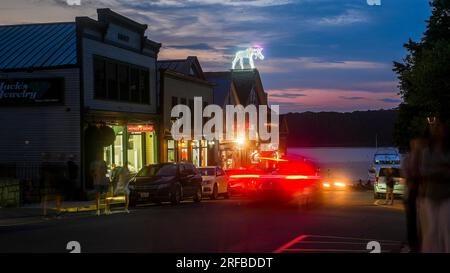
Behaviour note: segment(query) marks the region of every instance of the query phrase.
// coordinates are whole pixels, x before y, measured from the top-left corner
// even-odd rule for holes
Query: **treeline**
[[[378,110],[374,111],[357,111],[350,113],[326,112],[312,113],[314,112],[294,113],[284,114],[289,128],[288,141],[288,147],[374,147],[377,139],[379,146],[392,146],[394,127],[397,116],[397,110]]]

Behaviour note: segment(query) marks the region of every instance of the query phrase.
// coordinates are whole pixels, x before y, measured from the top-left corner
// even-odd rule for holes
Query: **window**
[[[142,103],[148,104],[150,103],[149,96],[150,95],[149,92],[150,92],[149,87],[149,71],[147,70],[141,70],[140,73],[140,81],[141,81],[139,86],[140,90],[140,93],[142,97]]]
[[[223,169],[219,167],[218,169],[217,167],[217,176],[224,176],[225,174],[223,170],[221,170]]]
[[[175,160],[175,141],[173,140],[168,140],[167,143],[167,158],[168,162],[174,162]]]
[[[174,96],[172,96],[171,100],[171,104],[172,108],[176,106],[178,103],[178,98]]]
[[[117,100],[118,98],[118,92],[117,71],[117,67],[116,63],[111,62],[107,62],[106,65],[107,88],[107,98],[113,100]]]
[[[133,102],[140,102],[141,98],[140,97],[140,90],[139,86],[140,82],[139,81],[140,78],[139,71],[140,73],[139,69],[135,68],[131,68],[130,71],[130,100]]]
[[[134,65],[108,59],[99,56],[95,56],[93,61],[94,71],[94,97],[98,99],[106,99],[145,104],[150,104],[150,75],[148,69]]]
[[[130,99],[130,93],[129,74],[129,67],[125,65],[121,64],[122,65],[118,65],[118,76],[119,88],[120,100],[123,101],[129,101]]]
[[[140,177],[164,176],[173,176],[177,175],[177,165],[171,164],[157,164],[155,165],[151,165],[143,167],[138,173],[137,176]]]
[[[94,58],[94,79],[95,97],[98,98],[105,98],[107,97],[106,90],[106,80],[105,65],[105,61],[101,59],[97,58]]]

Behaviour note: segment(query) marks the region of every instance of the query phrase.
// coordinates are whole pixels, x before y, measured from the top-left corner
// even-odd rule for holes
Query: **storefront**
[[[217,142],[215,141],[210,142],[206,140],[186,140],[176,141],[172,138],[171,129],[174,120],[171,116],[171,112],[172,108],[179,104],[188,106],[193,114],[194,104],[194,97],[202,97],[202,107],[213,103],[213,86],[206,80],[199,62],[196,57],[188,57],[187,59],[181,60],[176,60],[158,61],[158,65],[160,78],[160,91],[162,102],[162,120],[163,130],[160,135],[163,140],[161,147],[161,160],[164,162],[175,162],[186,161],[191,162],[198,167],[216,165],[218,161]]]
[[[90,169],[91,164],[100,154],[110,168],[128,163],[130,171],[138,171],[143,165],[159,162],[158,136],[160,120],[158,113],[156,61],[161,44],[149,40],[145,34],[147,27],[108,9],[97,9],[98,20],[86,17],[77,17],[73,22],[0,26],[0,36],[4,37],[0,57],[0,115],[3,121],[2,129],[9,134],[0,134],[0,170],[7,170],[8,175],[26,182],[28,188],[38,195],[47,187],[60,188],[59,183],[65,183],[63,193],[74,198],[86,198],[93,188]],[[49,168],[60,175],[49,182],[45,175]]]
[[[214,142],[209,142],[205,140],[197,141],[199,140],[185,141],[176,141],[172,139],[166,139],[166,153],[168,162],[173,162],[188,161],[199,167],[203,167],[207,166],[211,164],[211,161],[207,158],[213,157],[212,152],[212,147],[214,144]]]
[[[104,148],[104,158],[109,169],[111,170],[118,166],[123,166],[126,161],[130,172],[134,173],[139,171],[144,166],[148,164],[155,164],[157,156],[157,142],[153,124],[133,124],[131,125],[124,126],[112,125],[111,127],[114,131],[116,137],[113,144]]]

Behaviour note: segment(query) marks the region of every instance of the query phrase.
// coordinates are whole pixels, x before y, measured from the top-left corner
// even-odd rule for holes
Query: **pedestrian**
[[[124,195],[125,199],[125,210],[128,214],[129,210],[128,211],[129,203],[129,194],[130,192],[128,187],[130,180],[130,173],[128,167],[128,163],[125,163],[123,167],[119,170],[118,174],[118,178],[117,185],[114,191],[114,196],[117,196]]]
[[[420,172],[421,160],[422,153],[424,148],[427,144],[425,138],[418,138],[411,140],[409,153],[403,162],[403,170],[406,180],[406,186],[404,200],[407,230],[408,252],[418,252],[420,249],[420,236],[418,227],[417,206],[417,202],[420,183],[422,179]]]
[[[419,188],[418,214],[421,234],[421,252],[444,253],[450,253],[450,140],[449,127],[444,118],[434,117],[428,119],[429,129],[430,135],[428,143],[422,154],[421,167],[422,182]]]
[[[68,197],[68,199],[73,199],[74,192],[76,187],[76,182],[78,178],[78,174],[79,170],[78,166],[75,162],[75,155],[71,154],[67,162],[67,178],[68,182],[67,185],[66,194]]]
[[[109,180],[106,175],[107,173],[107,167],[106,163],[103,159],[103,155],[100,151],[96,157],[95,161],[91,163],[91,173],[93,178],[93,182],[96,195],[96,203],[97,215],[100,215],[100,199],[102,194],[106,194],[108,191],[109,184]]]
[[[395,184],[393,174],[393,169],[391,168],[386,168],[384,173],[386,178],[386,197],[385,204],[388,204],[393,205],[394,203],[394,186]]]

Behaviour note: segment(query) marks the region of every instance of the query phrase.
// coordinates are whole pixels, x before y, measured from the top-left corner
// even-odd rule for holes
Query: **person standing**
[[[109,180],[106,175],[107,173],[107,165],[105,161],[104,162],[102,153],[98,153],[95,161],[91,163],[91,173],[93,178],[93,182],[96,195],[96,203],[97,215],[100,215],[100,199],[102,194],[106,194],[108,191],[109,184]]]
[[[127,163],[125,163],[123,167],[118,171],[118,178],[117,185],[115,188],[114,192],[114,196],[120,195],[124,195],[125,197],[125,210],[128,214],[129,210],[128,211],[129,203],[129,194],[130,192],[128,187],[130,180],[130,174]]]
[[[409,252],[417,253],[420,249],[420,236],[418,227],[417,206],[417,202],[420,184],[422,180],[420,171],[422,151],[427,144],[425,139],[421,138],[417,138],[410,141],[410,150],[404,161],[403,168],[406,180],[406,188],[404,200],[405,212],[406,217],[407,237]]]
[[[450,253],[450,142],[449,125],[445,123],[440,118],[428,118],[430,136],[428,146],[423,150],[421,172],[423,181],[419,188],[418,214],[421,234],[421,252],[432,253]]]
[[[392,168],[387,168],[386,170],[385,168],[386,186],[386,199],[385,204],[388,204],[393,205],[394,203],[394,187],[395,183],[394,181],[393,172]]]

